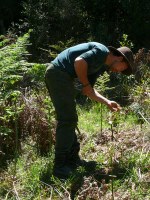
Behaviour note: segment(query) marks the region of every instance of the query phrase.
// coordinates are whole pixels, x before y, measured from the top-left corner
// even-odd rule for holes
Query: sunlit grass
[[[116,122],[113,126],[114,136],[114,141],[111,137],[111,127],[109,123],[109,112],[104,105],[102,112],[103,119],[102,122],[102,133],[101,130],[101,104],[91,104],[89,108],[82,107],[82,109],[78,106],[79,120],[79,127],[81,134],[77,133],[81,144],[80,156],[87,161],[94,161],[98,164],[94,170],[89,169],[88,171],[83,167],[79,167],[77,171],[68,179],[66,181],[62,181],[52,176],[52,171],[54,155],[54,149],[52,148],[51,153],[45,156],[40,156],[37,152],[37,148],[32,141],[28,140],[28,144],[25,142],[22,143],[22,152],[16,161],[12,161],[8,166],[1,174],[1,179],[0,188],[1,186],[0,196],[4,199],[16,200],[15,199],[27,200],[31,199],[35,200],[48,199],[56,200],[74,197],[74,200],[80,200],[79,197],[83,195],[83,190],[88,191],[90,196],[92,190],[93,191],[100,192],[101,199],[112,199],[114,196],[116,200],[123,199],[135,199],[148,200],[149,196],[148,195],[149,189],[148,184],[148,180],[150,180],[149,169],[150,158],[149,145],[149,130],[146,124],[143,125],[143,129],[137,122],[135,115],[131,114],[120,113]],[[95,183],[97,183],[99,188],[97,190],[92,188]],[[84,199],[90,199],[88,196]]]
[[[84,107],[80,108],[81,107],[78,107],[79,119],[79,128],[85,132],[92,135],[93,134],[94,134],[102,129],[107,127],[108,125],[108,123],[106,121],[106,117],[108,113],[108,111],[105,106],[102,106],[101,108],[101,104],[95,103],[97,104],[93,103],[92,105],[92,102],[88,108]],[[101,115],[101,111],[102,113],[102,118]],[[102,124],[102,128],[101,126]]]

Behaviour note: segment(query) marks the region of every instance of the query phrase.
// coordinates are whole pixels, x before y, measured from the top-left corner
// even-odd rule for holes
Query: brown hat
[[[107,48],[113,52],[117,52],[116,53],[120,54],[121,57],[122,55],[125,61],[128,65],[128,68],[125,70],[121,72],[126,75],[131,75],[134,71],[134,59],[132,51],[127,47],[121,47],[117,49],[111,46],[110,46]]]

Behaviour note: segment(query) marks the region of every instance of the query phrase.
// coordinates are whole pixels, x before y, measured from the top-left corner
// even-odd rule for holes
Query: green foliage
[[[55,135],[54,109],[52,103],[49,98],[44,83],[44,76],[46,65],[37,63],[29,63],[28,58],[29,54],[27,48],[35,52],[34,56],[38,57],[36,50],[42,47],[48,52],[48,57],[53,59],[59,52],[72,45],[77,41],[96,40],[118,45],[118,41],[114,40],[119,38],[121,46],[128,46],[131,48],[133,45],[128,36],[134,41],[134,47],[140,45],[144,40],[140,41],[142,30],[139,35],[137,24],[141,24],[142,17],[147,15],[143,12],[138,12],[150,4],[148,0],[146,4],[135,1],[100,1],[83,1],[79,0],[75,1],[65,0],[62,6],[62,1],[37,1],[29,0],[24,3],[24,12],[27,17],[28,25],[33,28],[32,32],[14,39],[4,36],[0,36],[0,139],[1,143],[0,150],[2,172],[0,186],[2,189],[0,192],[0,198],[5,199],[51,199],[70,198],[70,192],[77,199],[84,196],[84,198],[93,198],[92,191],[97,191],[101,199],[110,199],[112,196],[111,186],[112,180],[110,175],[116,175],[115,195],[125,195],[125,198],[139,198],[139,196],[144,199],[148,198],[146,192],[148,187],[144,186],[139,186],[139,180],[145,183],[148,179],[149,149],[148,151],[149,143],[148,138],[149,128],[145,127],[149,124],[150,109],[149,92],[150,81],[149,66],[150,60],[149,53],[142,50],[136,56],[136,64],[139,66],[135,76],[109,75],[106,73],[97,80],[96,88],[100,93],[105,94],[123,104],[129,99],[128,103],[134,102],[131,106],[122,110],[122,113],[115,113],[109,121],[109,112],[106,107],[96,103],[90,103],[84,108],[78,107],[79,119],[79,125],[82,135],[78,135],[81,145],[81,155],[84,159],[97,161],[98,167],[94,170],[79,169],[75,175],[65,182],[61,182],[52,176],[53,158],[54,153],[52,147]],[[8,158],[13,158],[12,153],[15,153],[15,161],[5,169],[4,162],[8,164]],[[132,26],[129,22],[132,17],[134,20],[134,30],[136,33],[132,34]],[[138,115],[142,121],[142,129],[139,130],[138,124],[141,123],[137,119]],[[29,39],[30,33],[33,46],[29,46]],[[42,54],[39,61],[46,61]],[[38,153],[46,155],[41,158]],[[51,149],[52,155],[47,154]],[[141,26],[147,28],[143,22]],[[132,13],[133,7],[136,12]],[[107,184],[103,180],[106,178]],[[74,184],[75,179],[78,184]],[[104,170],[100,169],[103,165]],[[113,11],[117,9],[118,13]]]
[[[65,42],[60,41],[55,45],[50,45],[51,51],[50,52],[50,56],[53,58],[55,58],[58,54],[59,53],[66,49],[67,48],[71,47],[72,45],[73,47],[74,41],[72,37],[71,39],[70,39]]]
[[[21,141],[25,136],[32,135],[35,142],[36,140],[37,151],[44,154],[50,150],[52,143],[52,137],[51,130],[52,124],[48,125],[47,120],[52,119],[53,117],[51,102],[47,103],[46,97],[41,98],[38,92],[44,87],[43,93],[45,89],[44,76],[46,65],[42,64],[30,63],[28,61],[28,55],[27,46],[29,45],[29,41],[30,31],[23,36],[17,38],[12,42],[4,47],[0,49],[0,114],[0,140],[3,141],[0,150],[1,153],[2,151],[1,164],[9,158],[11,158],[14,153],[18,156],[18,151],[20,151],[21,145]],[[41,135],[43,130],[45,130],[43,135]]]
[[[108,197],[112,198],[112,177],[115,177],[113,181],[114,198],[121,197],[123,194],[126,199],[131,197],[136,198],[141,197],[141,199],[148,199],[148,191],[149,189],[147,181],[149,176],[148,172],[149,162],[149,143],[145,136],[146,130],[148,134],[149,129],[143,129],[143,132],[139,131],[138,126],[133,129],[133,121],[130,121],[131,130],[126,126],[127,120],[126,115],[123,115],[121,122],[121,128],[118,133],[114,133],[114,141],[111,141],[111,130],[106,127],[101,135],[99,131],[100,129],[98,122],[98,118],[99,104],[92,104],[92,112],[86,109],[82,113],[79,109],[79,118],[80,116],[79,124],[81,128],[81,135],[78,136],[82,147],[81,150],[81,154],[82,158],[98,162],[96,168],[88,169],[85,167],[79,167],[71,177],[65,181],[59,180],[56,177],[52,176],[53,158],[54,153],[52,148],[52,154],[42,157],[38,155],[34,143],[30,137],[25,141],[22,142],[23,150],[16,163],[16,169],[14,173],[14,167],[15,163],[13,162],[5,169],[1,175],[1,181],[0,185],[1,189],[0,194],[1,198],[15,199],[16,197],[27,200],[30,199],[45,199],[49,198],[54,199],[63,199],[69,196],[74,198],[76,200],[84,196],[84,199],[91,198],[95,200],[99,199],[98,194],[101,199],[107,199]],[[108,110],[103,110],[105,118],[108,119]],[[86,128],[89,123],[91,126],[91,130]]]
[[[28,42],[29,35],[28,33],[23,36],[24,37],[19,37],[17,41],[0,49],[0,102],[0,108],[1,106],[0,112],[1,116],[0,118],[1,126],[0,124],[1,133],[1,137],[5,136],[12,138],[13,133],[12,126],[15,126],[15,123],[17,119],[17,117],[22,110],[23,106],[19,104],[20,99],[22,94],[21,93],[19,89],[19,84],[23,79],[24,74],[27,70],[28,68],[27,63],[24,59],[27,53],[25,46]],[[12,121],[14,121],[14,125],[12,125]],[[2,39],[5,41],[5,38]]]
[[[35,150],[32,146],[28,145],[25,143],[23,143],[23,147],[25,152],[27,152],[24,156],[20,156],[17,161],[16,166],[16,170],[14,174],[14,164],[16,164],[12,161],[9,165],[8,169],[7,174],[3,173],[4,174],[0,177],[4,180],[0,183],[1,190],[0,193],[0,197],[8,196],[6,197],[9,199],[15,199],[16,195],[16,194],[12,192],[7,192],[11,189],[9,188],[17,187],[17,191],[19,188],[19,198],[27,200],[33,199],[40,198],[40,196],[47,197],[49,193],[47,193],[46,189],[42,184],[40,180],[42,176],[44,176],[48,175],[47,180],[49,179],[51,174],[53,157],[50,154],[48,158],[44,157],[41,157],[37,158],[37,155]],[[15,179],[18,180],[22,181],[21,187],[20,187]],[[8,178],[11,176],[12,180]],[[43,192],[41,190],[42,188]]]
[[[86,31],[88,27],[87,27],[85,19],[86,19],[85,15],[82,10],[80,3],[80,1],[67,0],[61,1],[62,0],[54,1],[50,1],[44,0],[35,1],[29,0],[25,2],[23,2],[23,12],[26,17],[29,28],[30,28],[34,29],[31,35],[31,41],[33,45],[33,50],[32,48],[30,49],[32,53],[36,60],[42,60],[43,62],[43,53],[41,57],[41,51],[39,51],[39,48],[49,49],[49,45],[51,44],[55,44],[59,41],[66,41],[71,39],[69,38],[75,38],[78,40],[82,34],[82,39],[87,37],[87,33]],[[48,54],[44,57],[46,58],[47,57],[49,61]]]
[[[46,68],[46,65],[44,64],[35,64],[37,63],[33,64],[31,68],[30,67],[27,73],[27,76],[28,74],[31,80],[31,83],[38,84],[39,84],[39,85],[44,83],[44,76]]]
[[[149,110],[150,102],[150,78],[149,68],[145,66],[141,67],[144,69],[145,74],[142,76],[140,84],[138,83],[135,84],[133,88],[131,88],[130,93],[131,93],[130,96],[133,101],[132,105],[130,107],[137,115],[139,118],[139,122],[143,123],[145,120],[149,125],[150,123],[149,119],[150,113],[150,108]]]
[[[19,34],[32,27],[31,41],[33,45],[33,49],[29,48],[37,59],[43,60],[44,52],[41,56],[41,51],[38,51],[38,48],[48,49],[50,44],[54,44],[58,41],[66,41],[73,37],[76,42],[84,42],[90,40],[94,40],[111,45],[118,46],[123,34],[126,33],[134,44],[134,48],[137,49],[143,47],[149,48],[150,44],[149,40],[150,30],[149,21],[150,23],[150,16],[149,12],[150,4],[150,0],[139,1],[141,0],[126,0],[122,1],[118,0],[107,0],[109,1],[101,0],[86,1],[84,0],[52,0],[54,1],[46,0],[41,0],[37,1],[31,0],[16,0],[12,2],[7,0],[6,2],[2,3],[0,7],[1,19],[2,19],[1,24],[2,33],[8,28],[12,21],[18,23],[18,19],[23,19],[18,31]],[[23,15],[19,16],[18,11]],[[8,27],[4,27],[6,23]]]
[[[131,50],[133,47],[133,43],[129,40],[128,39],[128,35],[127,34],[123,34],[122,39],[123,40],[119,42],[121,46],[126,46],[130,48]]]
[[[29,35],[28,33],[23,36],[24,37],[19,37],[15,44],[14,43],[5,47],[5,48],[0,49],[0,71],[1,69],[0,76],[0,82],[1,92],[11,91],[11,90],[16,88],[17,87],[17,83],[23,80],[23,76],[25,72],[26,72],[28,68],[27,61],[24,60],[25,57],[28,52],[26,50],[25,45],[27,45],[27,41],[29,37]]]
[[[0,126],[0,136],[6,136],[11,134],[12,132],[13,131],[9,128],[4,126]],[[3,117],[0,117],[0,120],[4,120]]]
[[[104,74],[98,78],[96,83],[95,86],[95,87],[97,90],[98,91],[102,94],[105,94],[103,93],[108,91],[106,90],[110,90],[114,88],[111,87],[108,87],[108,83],[110,80],[110,75],[106,72],[104,72]]]
[[[142,48],[143,46],[147,48],[149,48],[150,44],[150,42],[147,36],[150,34],[150,27],[148,26],[150,17],[150,13],[149,11],[150,5],[150,1],[148,0],[144,0],[143,2],[139,0],[135,0],[129,1],[131,0],[126,0],[124,1],[120,1],[122,9],[124,12],[124,16],[122,19],[122,26],[124,30],[123,33],[127,33],[130,37],[136,47],[136,49]],[[147,23],[143,23],[144,20]],[[128,29],[128,33],[127,31]]]
[[[4,35],[0,35],[0,48],[4,47],[6,45],[10,42],[10,39],[5,37]]]
[[[141,124],[144,122],[150,124],[149,118],[150,114],[150,108],[149,110],[150,104],[150,69],[150,52],[145,51],[145,49],[140,49],[136,55],[135,56],[135,63],[137,67],[136,73],[135,76],[135,81],[133,87],[132,86],[129,90],[130,94],[130,98],[131,98],[133,102],[131,106],[130,105],[131,110],[135,112],[137,115]]]

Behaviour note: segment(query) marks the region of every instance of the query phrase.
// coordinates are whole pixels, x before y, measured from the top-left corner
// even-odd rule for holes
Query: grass
[[[126,114],[124,110],[118,117],[117,121],[110,126],[109,121],[109,113],[105,106],[103,108],[102,133],[101,128],[100,105],[91,103],[91,110],[87,107],[82,108],[78,107],[79,119],[79,128],[81,133],[78,134],[81,145],[81,157],[86,160],[95,161],[97,165],[92,168],[86,168],[80,167],[72,177],[65,181],[61,181],[52,176],[53,158],[54,154],[53,148],[47,156],[40,156],[37,151],[30,138],[28,140],[28,145],[24,140],[22,143],[22,150],[17,158],[16,162],[12,160],[5,168],[1,169],[0,194],[0,199],[19,200],[27,200],[31,199],[36,200],[47,200],[70,199],[79,200],[83,199],[88,200],[96,200],[100,199],[105,200],[113,199],[118,200],[146,200],[150,199],[150,191],[149,186],[150,178],[149,169],[150,165],[149,138],[149,128],[147,124],[143,124],[141,130],[141,127],[137,122],[136,116],[130,113]],[[113,130],[113,141],[112,138],[112,128]]]
[[[84,131],[91,135],[95,134],[97,131],[101,130],[101,126],[102,124],[102,129],[108,125],[108,123],[106,121],[106,107],[102,106],[101,108],[101,104],[96,104],[92,102],[90,102],[90,105],[86,107],[82,108],[84,107],[79,108],[81,107],[78,108],[79,118],[79,128]],[[101,110],[102,108],[103,118],[104,119],[101,119]]]

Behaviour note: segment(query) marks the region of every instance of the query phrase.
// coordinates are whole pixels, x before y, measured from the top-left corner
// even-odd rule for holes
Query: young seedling
[[[114,175],[109,175],[109,176],[111,179],[111,184],[112,196],[112,200],[114,200],[114,178],[116,178],[116,176]]]
[[[112,132],[111,137],[111,141],[113,141],[115,137],[114,136],[114,132],[115,126],[117,128],[115,132],[118,133],[119,118],[119,113],[117,112],[109,112],[109,119],[108,123],[110,124],[111,128],[110,127],[111,131],[111,134]]]
[[[101,120],[101,136],[102,134],[102,119],[103,115],[102,117],[103,110],[102,103],[101,104],[100,110]]]
[[[111,134],[112,132],[111,137],[111,139],[113,142],[114,136],[113,124],[115,117],[115,113],[109,112],[109,122],[108,123],[110,124],[111,128]]]

